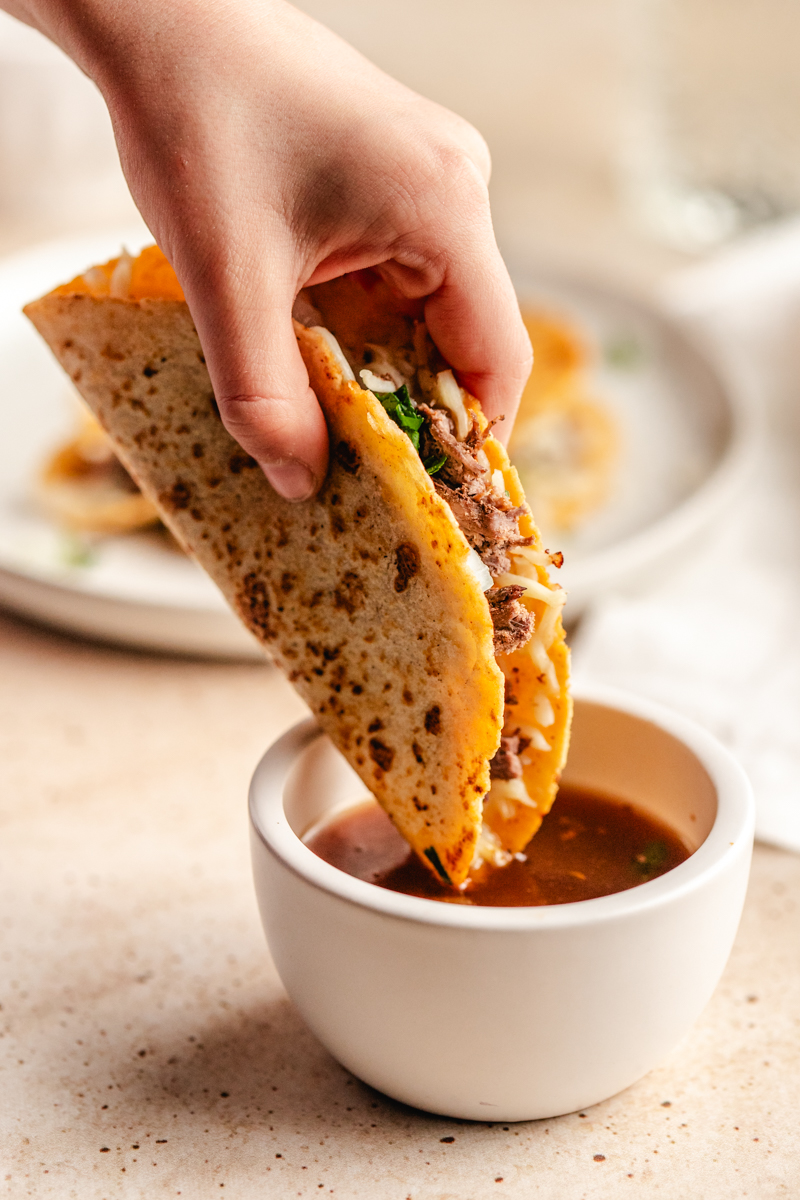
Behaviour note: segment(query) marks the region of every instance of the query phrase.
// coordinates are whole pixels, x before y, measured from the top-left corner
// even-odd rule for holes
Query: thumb
[[[292,287],[274,289],[259,271],[254,279],[237,279],[230,288],[193,287],[193,280],[188,279],[184,288],[205,356],[222,421],[230,434],[260,465],[272,487],[287,500],[298,501],[310,498],[322,483],[327,469],[328,439],[324,416],[311,388],[293,330],[291,312],[294,297]]]

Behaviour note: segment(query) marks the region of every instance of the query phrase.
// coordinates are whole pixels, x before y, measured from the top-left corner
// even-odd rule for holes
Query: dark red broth
[[[391,890],[446,902],[490,906],[536,906],[568,903],[624,891],[665,873],[686,859],[690,852],[675,832],[632,805],[594,791],[563,784],[554,806],[523,855],[502,868],[482,867],[460,892],[441,885],[414,855],[376,802],[369,800],[337,814],[331,820],[311,830],[304,841],[321,858],[353,876]]]

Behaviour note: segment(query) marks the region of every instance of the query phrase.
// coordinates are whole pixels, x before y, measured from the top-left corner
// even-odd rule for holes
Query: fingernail
[[[269,464],[262,464],[262,469],[271,486],[283,497],[290,501],[302,501],[308,499],[314,491],[314,478],[310,470],[301,462],[294,460],[290,460],[281,463]]]

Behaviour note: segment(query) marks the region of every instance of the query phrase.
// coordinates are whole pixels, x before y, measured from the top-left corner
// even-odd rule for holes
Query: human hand
[[[223,421],[233,436],[261,465],[274,488],[289,499],[305,499],[321,484],[327,465],[327,430],[294,338],[290,312],[299,288],[373,265],[407,297],[425,297],[425,319],[434,342],[490,418],[506,415],[497,433],[507,438],[532,357],[512,287],[494,240],[488,202],[489,154],[481,137],[468,123],[388,77],[337,36],[281,0],[86,0],[0,0],[2,5],[54,38],[98,84],[109,107],[125,173],[136,203],[182,284],[201,341]]]

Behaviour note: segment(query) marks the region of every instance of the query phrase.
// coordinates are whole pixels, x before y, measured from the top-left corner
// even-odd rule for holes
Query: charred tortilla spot
[[[383,723],[379,718],[375,718],[368,727],[368,732],[373,733],[380,731],[384,728]]]
[[[363,605],[365,589],[360,577],[354,572],[347,572],[342,578],[334,592],[334,607],[343,609],[351,616]]]
[[[234,474],[239,474],[245,469],[251,469],[259,467],[257,461],[240,449],[232,455],[229,460],[229,470]]]
[[[158,369],[151,366],[152,365],[148,365],[143,368],[142,374],[146,377],[151,378],[158,373]]]
[[[191,489],[187,483],[179,479],[173,485],[169,492],[162,495],[161,499],[165,506],[175,511],[180,511],[188,509],[192,499],[192,493]]]
[[[425,762],[422,750],[418,743],[415,740],[412,744],[412,752],[418,764],[425,765]]]
[[[401,543],[395,550],[397,573],[394,584],[395,591],[400,593],[406,590],[411,579],[420,571],[420,559],[419,552],[412,543]]]
[[[425,857],[430,861],[434,868],[443,880],[450,885],[450,878],[443,866],[441,862],[438,854],[434,847],[428,847],[424,852]]]
[[[387,772],[391,769],[393,763],[395,751],[377,738],[371,738],[369,744],[369,752],[372,759],[382,771]]]
[[[192,453],[194,457],[198,459],[203,457],[205,452],[203,444],[199,442],[195,442],[192,448]]]
[[[433,735],[439,735],[441,732],[441,709],[439,705],[433,705],[425,715],[424,722],[426,731]]]
[[[353,684],[351,690],[353,695],[357,696],[363,694],[363,687],[358,684]]]
[[[110,361],[121,362],[125,360],[125,354],[115,349],[108,343],[100,352],[100,356]]]
[[[331,514],[331,530],[334,536],[338,536],[345,532],[346,528],[346,524],[342,516],[338,513],[335,512]]]
[[[335,455],[337,460],[345,472],[352,475],[356,475],[360,469],[361,463],[360,456],[356,448],[346,441],[342,440],[337,444]]]
[[[268,638],[275,636],[269,624],[270,608],[269,596],[265,582],[257,576],[253,571],[245,576],[238,594],[239,606],[245,616],[246,620],[254,625]]]
[[[412,802],[416,810],[420,812],[428,811],[429,805],[425,803],[421,802],[417,796],[412,796]]]
[[[282,576],[280,586],[282,592],[287,595],[292,591],[296,583],[297,578],[295,574],[286,570]]]
[[[402,698],[404,703],[408,705],[412,704],[414,699],[413,695],[410,690],[406,687],[403,691]]]

